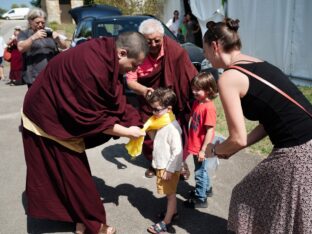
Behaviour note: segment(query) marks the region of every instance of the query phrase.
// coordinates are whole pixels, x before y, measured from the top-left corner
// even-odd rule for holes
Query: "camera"
[[[50,29],[45,29],[45,31],[47,35],[47,37],[52,37],[52,30]]]

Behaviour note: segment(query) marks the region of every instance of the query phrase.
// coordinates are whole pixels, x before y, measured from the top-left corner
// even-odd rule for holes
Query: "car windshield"
[[[130,31],[138,31],[138,28],[141,22],[148,18],[136,18],[132,17],[134,18],[116,19],[103,19],[99,20],[94,23],[94,35],[95,37],[106,36],[118,36],[120,33]],[[172,39],[177,40],[173,34],[165,27],[165,35],[170,36]]]

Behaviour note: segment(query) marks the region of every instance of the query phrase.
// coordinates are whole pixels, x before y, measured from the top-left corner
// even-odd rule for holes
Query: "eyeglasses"
[[[159,109],[155,108],[151,108],[153,113],[159,113],[164,110],[168,108],[166,107]]]
[[[163,39],[147,39],[147,43],[150,45],[154,43],[156,44],[160,44],[162,40]]]
[[[37,21],[33,20],[33,22],[37,25],[41,24],[44,25],[45,23],[45,21]]]

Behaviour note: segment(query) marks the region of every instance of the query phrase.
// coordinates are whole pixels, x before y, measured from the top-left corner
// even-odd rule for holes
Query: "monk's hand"
[[[172,177],[172,173],[170,172],[165,170],[162,176],[162,179],[165,180],[170,180]]]
[[[132,126],[128,128],[129,132],[129,136],[131,139],[136,138],[143,136],[147,135],[146,134],[145,131],[144,131],[140,128],[136,126]]]
[[[152,94],[150,93],[154,92],[154,89],[149,87],[148,87],[147,86],[144,92],[144,96],[145,98],[149,96],[150,95]]]

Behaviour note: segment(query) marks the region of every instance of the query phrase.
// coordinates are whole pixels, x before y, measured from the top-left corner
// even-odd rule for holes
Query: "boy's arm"
[[[192,120],[192,115],[189,119],[188,125],[188,129],[190,129]]]
[[[175,172],[177,168],[177,164],[179,160],[179,157],[183,157],[183,153],[182,140],[180,133],[177,130],[173,131],[171,130],[168,137],[168,143],[170,146],[170,158],[167,164],[166,171],[173,173]]]
[[[205,158],[205,152],[208,145],[208,144],[212,142],[213,138],[213,132],[214,130],[212,126],[206,126],[207,129],[205,137],[203,143],[201,147],[201,149],[198,155],[198,161],[202,162]]]

